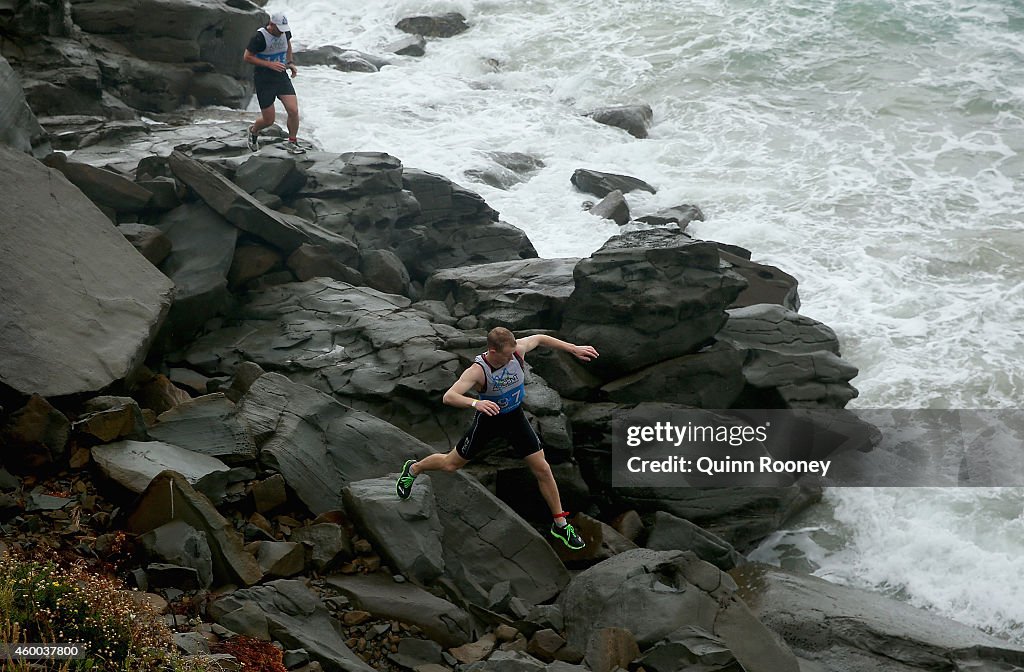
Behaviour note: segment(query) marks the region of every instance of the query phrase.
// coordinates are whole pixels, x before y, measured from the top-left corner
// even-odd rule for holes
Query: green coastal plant
[[[93,671],[148,672],[155,670],[170,670],[174,672],[199,672],[216,669],[177,655],[174,648],[172,633],[159,615],[150,605],[136,600],[119,580],[89,570],[83,562],[62,565],[50,561],[28,560],[10,556],[0,557],[0,641],[8,643],[81,644],[87,649],[84,659],[51,662],[48,668],[65,672]],[[27,662],[9,659],[0,661],[2,669],[18,672],[31,669]]]

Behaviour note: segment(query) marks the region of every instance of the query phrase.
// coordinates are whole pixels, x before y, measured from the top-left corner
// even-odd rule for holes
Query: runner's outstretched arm
[[[522,356],[539,346],[566,351],[583,361],[588,362],[600,356],[595,348],[589,345],[577,345],[543,334],[538,334],[517,339],[516,351]]]

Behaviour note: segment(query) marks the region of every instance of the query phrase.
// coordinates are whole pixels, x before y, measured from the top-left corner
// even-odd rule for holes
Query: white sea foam
[[[509,222],[527,231],[542,256],[584,256],[600,246],[618,228],[581,210],[585,196],[568,183],[573,170],[583,167],[635,175],[658,187],[658,193],[627,195],[634,216],[681,203],[698,203],[709,219],[691,226],[694,235],[749,247],[757,260],[780,266],[801,280],[802,312],[834,327],[841,339],[844,357],[859,368],[860,407],[1009,408],[1024,396],[1024,240],[1021,214],[1024,210],[1024,7],[1000,1],[910,0],[693,0],[611,0],[588,4],[540,0],[273,0],[271,9],[286,9],[298,44],[335,44],[374,53],[403,35],[393,25],[403,16],[460,11],[472,29],[454,38],[429,41],[424,58],[397,57],[378,74],[342,73],[326,68],[304,68],[296,82],[304,115],[303,131],[332,151],[387,151],[410,166],[441,173],[477,191]],[[1020,639],[1024,613],[1022,491],[843,490],[830,492],[811,533],[796,531],[767,542],[759,552],[769,557],[799,538],[804,561],[831,579],[881,589],[970,623]],[[489,151],[527,152],[546,164],[525,183],[503,190],[466,178],[465,170],[490,166]],[[650,140],[641,141],[580,116],[596,106],[648,102],[656,112]]]

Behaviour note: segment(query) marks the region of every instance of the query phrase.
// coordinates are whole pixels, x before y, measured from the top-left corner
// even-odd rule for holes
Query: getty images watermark
[[[703,487],[815,485],[828,486],[939,486],[1024,486],[1024,410],[899,410],[867,409],[845,410],[739,410],[713,411],[641,405],[635,409],[619,411],[613,421],[612,479],[614,487]]]

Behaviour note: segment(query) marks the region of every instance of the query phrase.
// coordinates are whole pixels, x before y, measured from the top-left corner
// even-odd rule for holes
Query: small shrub
[[[213,646],[211,650],[217,653],[227,653],[232,655],[239,661],[242,672],[288,672],[283,663],[283,652],[269,642],[243,635],[238,635]]]
[[[79,643],[87,646],[86,658],[59,664],[59,668],[70,671],[91,670],[116,670],[120,672],[149,672],[153,670],[196,668],[179,660],[174,648],[171,632],[160,616],[149,605],[139,604],[118,580],[91,572],[82,561],[64,565],[48,561],[28,560],[8,556],[0,558],[0,642]],[[17,670],[12,661],[0,661]]]

